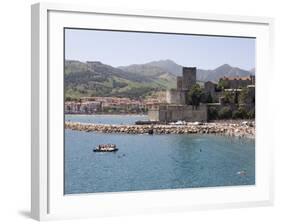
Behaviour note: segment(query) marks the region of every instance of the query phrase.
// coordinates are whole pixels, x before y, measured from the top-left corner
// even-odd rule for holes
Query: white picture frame
[[[269,130],[272,120],[270,109],[265,106],[269,104],[265,91],[270,94],[270,82],[264,74],[272,73],[273,47],[273,19],[268,18],[241,16],[206,14],[200,13],[116,9],[103,9],[90,6],[39,3],[31,6],[32,22],[32,113],[31,186],[31,214],[34,219],[42,220],[120,215],[142,213],[182,211],[199,209],[258,206],[271,205],[273,201],[273,147]],[[63,100],[62,96],[63,92],[63,27],[74,27],[127,30],[146,31],[179,32],[197,34],[235,36],[249,36],[257,38],[256,69],[256,99],[256,185],[252,186],[169,190],[95,194],[85,194],[69,196],[63,195],[63,142],[61,138],[64,126],[62,122]]]

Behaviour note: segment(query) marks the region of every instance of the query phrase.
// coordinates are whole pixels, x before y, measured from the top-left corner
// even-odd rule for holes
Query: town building
[[[224,77],[219,80],[219,82],[222,82],[225,87],[225,88],[230,89],[237,89],[241,88],[246,87],[249,85],[255,85],[255,76],[251,75],[249,76],[239,77],[235,76],[231,77]]]
[[[143,101],[139,100],[135,100],[127,98],[109,97],[84,97],[79,100],[75,101],[66,101],[65,104],[65,113],[68,114],[88,114],[109,113],[144,113],[145,111],[145,105]]]
[[[102,103],[97,101],[83,101],[79,102],[71,101],[69,102],[65,102],[65,113],[68,114],[90,114],[100,112],[102,107]]]

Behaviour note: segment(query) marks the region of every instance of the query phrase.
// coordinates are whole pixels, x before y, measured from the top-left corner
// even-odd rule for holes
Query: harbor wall
[[[68,129],[79,131],[93,132],[112,133],[138,134],[152,133],[157,134],[218,134],[230,136],[245,137],[254,138],[255,134],[255,125],[251,123],[249,124],[243,124],[215,123],[208,123],[198,124],[197,122],[184,125],[114,125],[96,124],[92,124],[73,122],[65,122],[65,128]]]

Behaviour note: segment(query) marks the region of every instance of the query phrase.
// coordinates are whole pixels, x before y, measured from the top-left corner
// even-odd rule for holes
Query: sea
[[[170,189],[210,187],[242,186],[249,185],[255,185],[255,140],[253,139],[230,137],[206,134],[202,135],[196,134],[189,135],[177,134],[162,135],[105,133],[99,133],[69,130],[65,129],[65,134],[64,165],[64,194],[70,194],[135,191]],[[87,123],[110,124],[134,124],[135,121],[144,120],[148,120],[147,116],[143,115],[65,115],[65,121],[71,121]],[[106,143],[116,144],[119,150],[115,152],[92,152],[97,145]]]

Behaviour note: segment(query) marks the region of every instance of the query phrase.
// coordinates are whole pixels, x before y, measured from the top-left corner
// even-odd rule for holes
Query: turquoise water
[[[147,121],[148,119],[149,118],[145,115],[65,115],[65,121],[69,121],[87,123],[106,124],[134,124],[136,120],[137,121]]]
[[[243,185],[251,185],[255,184],[255,145],[253,140],[210,135],[147,135],[111,134],[65,130],[65,194],[107,192],[133,191],[144,190],[169,189],[197,187],[232,186]],[[94,153],[92,150],[97,144],[112,143],[117,144],[119,151],[112,153]],[[110,120],[113,118],[106,116]],[[126,118],[120,122],[125,122]]]

